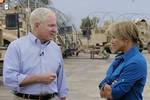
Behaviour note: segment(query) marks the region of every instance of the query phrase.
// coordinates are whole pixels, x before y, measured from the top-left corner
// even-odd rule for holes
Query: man
[[[106,76],[102,82],[101,80],[99,87],[100,91],[100,95],[102,98],[106,98],[108,100],[142,100],[142,93],[146,82],[147,74],[147,66],[146,61],[142,54],[140,53],[139,48],[140,39],[138,34],[138,30],[136,26],[136,25],[129,21],[123,21],[125,22],[121,22],[113,24],[108,30],[112,36],[111,45],[113,54],[118,52],[118,53],[115,59],[108,69]]]
[[[53,38],[56,32],[57,25],[56,24],[56,16],[52,10],[45,8],[36,8],[31,14],[30,18],[31,32],[28,33],[28,35],[14,41],[10,44],[7,50],[4,60],[3,79],[5,87],[6,86],[11,90],[13,91],[14,96],[14,100],[35,100],[33,99],[42,100],[65,100],[67,95],[68,90],[66,84],[64,70],[63,61],[60,49],[57,44],[53,41]]]

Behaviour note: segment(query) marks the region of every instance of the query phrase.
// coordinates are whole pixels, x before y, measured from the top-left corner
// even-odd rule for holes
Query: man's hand
[[[21,82],[20,87],[21,87],[33,84],[39,83],[46,84],[50,84],[54,79],[55,81],[56,75],[52,74],[43,74],[41,75],[32,75],[28,76]]]
[[[102,98],[106,98],[110,100],[112,99],[112,98],[111,94],[112,90],[111,86],[107,84],[105,84],[105,85],[100,91],[100,95]]]
[[[56,75],[46,74],[42,74],[44,75],[40,75],[39,78],[39,83],[48,84],[50,84],[54,79],[55,81]]]

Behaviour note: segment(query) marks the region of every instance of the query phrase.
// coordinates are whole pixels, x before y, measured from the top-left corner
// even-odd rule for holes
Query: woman
[[[100,95],[102,98],[106,98],[108,100],[142,100],[142,93],[146,82],[147,74],[147,64],[145,59],[139,50],[140,40],[138,30],[135,24],[129,21],[124,21],[118,23],[112,24],[108,30],[112,37],[111,44],[111,49],[113,53],[117,53],[117,55],[112,63],[109,68],[106,74],[106,77],[101,81],[99,85],[100,91]]]

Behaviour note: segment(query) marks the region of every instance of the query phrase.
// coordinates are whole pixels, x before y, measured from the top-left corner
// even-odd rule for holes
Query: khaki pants
[[[33,99],[25,99],[26,98],[18,97],[18,96],[14,95],[13,100],[33,100]],[[61,100],[56,96],[54,98],[48,100]],[[35,100],[35,99],[34,100]]]

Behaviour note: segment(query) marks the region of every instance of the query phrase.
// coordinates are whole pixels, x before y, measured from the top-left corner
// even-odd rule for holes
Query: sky
[[[81,21],[81,19],[87,16],[100,16],[100,18],[108,17],[113,16],[114,18],[114,16],[118,17],[123,16],[131,16],[131,14],[135,16],[139,16],[139,14],[142,15],[150,17],[150,0],[52,0],[54,7],[58,9],[62,12],[71,17],[72,18],[72,22],[78,27],[80,25]]]

